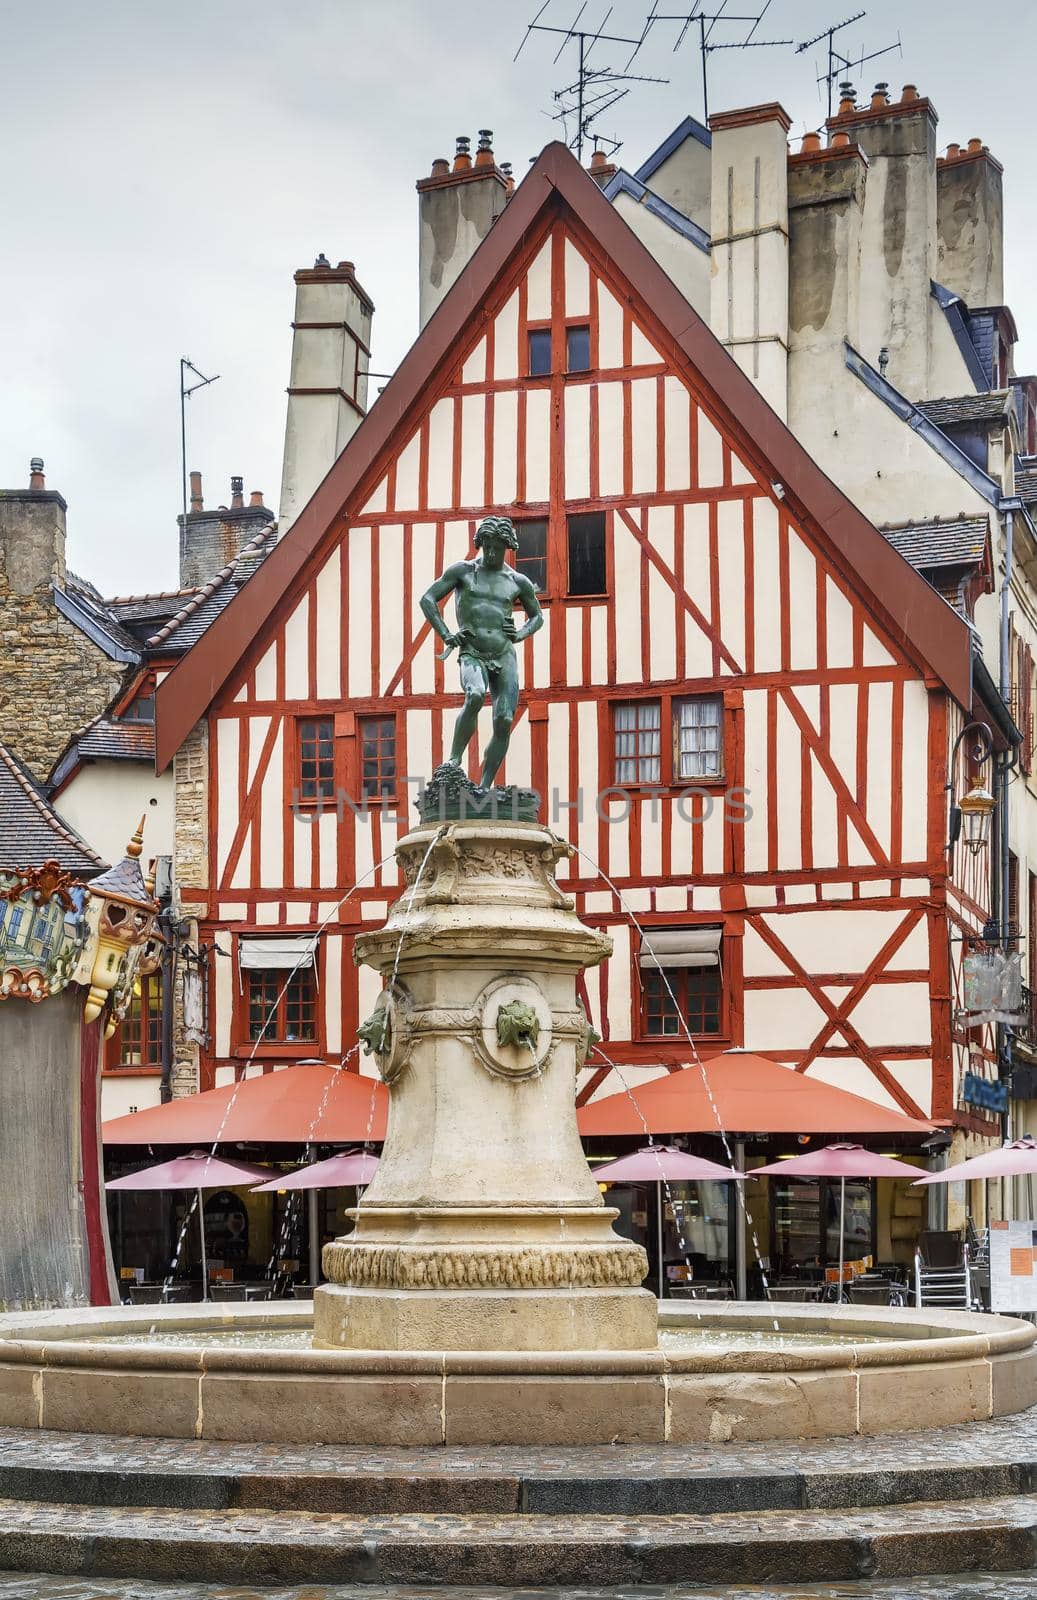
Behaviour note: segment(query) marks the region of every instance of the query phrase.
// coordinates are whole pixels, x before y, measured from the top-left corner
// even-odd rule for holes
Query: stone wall
[[[175,819],[174,880],[186,914],[204,914],[204,906],[197,901],[197,892],[208,888],[208,725],[203,721],[196,725],[174,758]],[[185,1039],[183,981],[186,964],[182,962],[180,979],[175,986],[173,1004],[173,1060],[171,1074],[172,1096],[178,1098],[198,1092],[200,1085],[199,1046]],[[197,923],[192,920],[187,944],[198,949]]]
[[[65,588],[66,500],[58,493],[45,487],[42,462],[34,459],[29,489],[0,491],[0,741],[7,743],[40,781],[44,779],[70,736],[105,709],[122,684],[125,670],[56,609],[52,587]]]

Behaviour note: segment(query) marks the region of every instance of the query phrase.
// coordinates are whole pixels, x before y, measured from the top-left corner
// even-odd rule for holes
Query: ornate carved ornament
[[[89,936],[88,920],[77,908],[76,884],[69,874],[62,872],[55,861],[47,861],[43,866],[0,875],[0,999],[17,998],[36,1003],[62,991],[72,980]]]
[[[447,825],[430,848],[419,842],[399,849],[397,858],[407,886],[430,903],[446,903],[458,896],[464,885],[485,879],[519,889],[525,883],[537,898],[546,893],[551,904],[567,911],[574,910],[575,900],[561,890],[553,874],[559,860],[574,855],[573,847],[555,835],[533,834],[528,843],[471,827]]]
[[[364,1046],[364,1054],[373,1055],[383,1082],[390,1085],[399,1077],[409,1063],[414,1041],[414,1033],[412,1020],[413,998],[405,985],[397,981],[391,988],[381,991],[371,1016],[358,1028],[358,1035]]]
[[[524,1245],[512,1248],[502,1244],[422,1246],[354,1242],[348,1237],[324,1246],[323,1268],[330,1282],[349,1287],[397,1289],[507,1289],[639,1287],[649,1269],[644,1249],[631,1242],[615,1239],[606,1244],[575,1245],[570,1247]]]

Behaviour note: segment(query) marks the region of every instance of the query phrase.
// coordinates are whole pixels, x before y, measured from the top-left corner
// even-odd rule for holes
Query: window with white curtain
[[[722,704],[718,696],[699,696],[675,701],[675,781],[720,777],[723,773]]]

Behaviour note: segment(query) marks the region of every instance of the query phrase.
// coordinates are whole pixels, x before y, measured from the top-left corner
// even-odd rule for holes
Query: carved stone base
[[[315,1293],[314,1347],[428,1351],[651,1350],[657,1345],[657,1304],[651,1293],[638,1289],[471,1290],[403,1290],[369,1289],[328,1284]]]

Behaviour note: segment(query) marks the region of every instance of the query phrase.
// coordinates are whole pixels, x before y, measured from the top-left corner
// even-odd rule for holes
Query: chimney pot
[[[231,509],[240,509],[244,507],[243,490],[243,478],[240,476],[232,476],[231,481]]]
[[[908,103],[916,101],[919,97],[917,86],[913,84],[907,84],[903,86],[901,98],[901,103]]]
[[[846,148],[851,142],[849,134],[846,130],[838,130],[833,133],[830,139],[830,148]]]
[[[822,149],[820,134],[815,131],[807,131],[803,137],[801,147],[801,153],[806,154],[814,154]]]
[[[491,166],[495,165],[492,147],[492,131],[487,129],[479,130],[479,136],[475,166],[480,167]]]
[[[845,81],[839,84],[840,98],[837,115],[843,115],[854,112],[856,108],[856,99],[854,86],[851,82]]]
[[[871,109],[879,109],[889,104],[888,82],[880,82],[876,84],[871,97]]]
[[[984,147],[981,139],[973,137],[968,140],[968,151],[971,153],[979,153]]]
[[[250,506],[257,507],[263,507],[263,492],[259,490],[254,490],[250,492]]]
[[[347,260],[340,260],[337,265],[337,271],[353,272],[355,269],[354,262]]]
[[[204,509],[202,493],[202,476],[200,471],[192,470],[190,474],[190,512],[200,512]]]
[[[442,177],[448,175],[450,170],[450,164],[446,158],[435,158],[432,163],[431,172],[431,177]]]
[[[946,159],[953,160],[959,156],[960,152],[960,145],[957,143],[948,144],[946,155]]]
[[[453,172],[469,171],[472,166],[470,151],[471,139],[467,136],[457,136],[455,158],[453,166]]]
[[[316,259],[314,263],[314,269],[330,269],[330,263],[325,254],[321,252]]]
[[[45,489],[44,462],[42,458],[32,457],[30,463],[30,490],[41,491]]]

